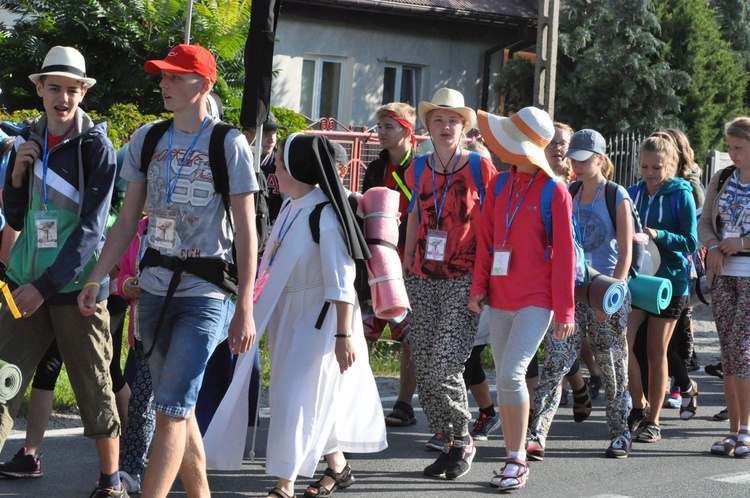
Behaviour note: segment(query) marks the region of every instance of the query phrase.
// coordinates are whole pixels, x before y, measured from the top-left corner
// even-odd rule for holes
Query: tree
[[[659,22],[653,11],[652,2],[647,0],[569,0],[562,6],[560,24],[560,43],[555,117],[578,128],[592,127],[606,135],[614,132],[650,130],[660,126],[674,124],[674,116],[679,112],[681,101],[677,91],[687,86],[689,78],[684,72],[672,68],[661,58],[666,45],[659,40]]]
[[[88,93],[84,102],[87,108],[104,112],[116,103],[133,103],[146,112],[159,113],[163,108],[155,78],[146,74],[143,69],[144,60],[162,58],[171,47],[184,41],[187,0],[0,0],[0,6],[22,16],[20,20],[0,38],[0,65],[4,70],[0,84],[0,105],[11,110],[36,107],[39,101],[27,76],[39,69],[48,50],[55,45],[63,44],[77,47],[86,57],[88,73],[98,80]],[[194,5],[191,43],[198,43],[210,49],[217,57],[220,78],[216,90],[231,105],[238,106],[237,97],[223,78],[225,66],[232,80],[236,80],[236,60],[241,61],[249,24],[251,0],[200,0]]]
[[[746,73],[750,72],[750,0],[712,0],[710,3],[715,10],[719,21],[721,25],[722,38],[730,43],[736,54],[744,65]],[[744,98],[744,103],[746,107],[750,107],[750,85],[747,86]]]
[[[690,74],[690,85],[676,92],[683,102],[679,118],[697,156],[701,158],[706,150],[717,147],[723,138],[723,124],[731,117],[737,116],[743,108],[743,98],[747,82],[742,64],[728,43],[722,39],[719,22],[715,13],[704,0],[656,0],[655,4],[662,31],[661,38],[667,43],[663,58],[671,67],[680,69]]]

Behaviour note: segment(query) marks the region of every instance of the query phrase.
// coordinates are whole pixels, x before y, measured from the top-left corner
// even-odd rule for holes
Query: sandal
[[[386,426],[395,427],[403,427],[415,424],[417,423],[412,407],[405,403],[398,400],[394,405],[393,410],[385,418],[385,422]]]
[[[502,491],[507,491],[524,488],[527,483],[529,472],[526,461],[515,458],[509,458],[500,472],[495,472],[495,476],[490,480],[490,486],[498,488]],[[519,468],[515,474],[506,473],[509,465],[515,465]],[[508,483],[503,482],[507,480],[512,480]]]
[[[719,455],[726,456],[730,455],[734,452],[737,441],[737,436],[729,435],[722,440],[716,442],[711,446],[710,453],[715,455]]]
[[[694,380],[691,380],[691,388],[685,392],[681,392],[682,399],[682,403],[680,407],[680,418],[683,420],[690,420],[696,413],[697,406],[698,386]]]
[[[275,487],[268,491],[268,498],[296,498],[296,494],[288,495],[283,489],[276,487]]]
[[[740,439],[741,436],[748,436],[749,432],[746,430],[740,430],[739,434],[735,448],[734,455],[735,458],[747,458],[750,454],[750,438],[744,438]]]
[[[647,422],[644,428],[638,434],[635,439],[636,442],[647,443],[653,443],[657,442],[661,440],[661,435],[660,426],[652,422]]]
[[[650,414],[650,406],[647,402],[643,408],[632,408],[627,418],[628,427],[631,433],[635,432],[642,424],[646,421]]]
[[[575,422],[578,423],[582,422],[589,418],[592,408],[592,404],[588,384],[584,379],[584,385],[580,390],[572,392],[573,398],[573,417]]]
[[[308,487],[303,497],[307,498],[328,497],[337,489],[344,489],[352,485],[355,481],[351,467],[348,463],[341,472],[337,473],[332,469],[330,467],[325,470],[324,475],[334,479],[334,482],[330,488],[325,487],[322,483],[322,478],[308,486]]]

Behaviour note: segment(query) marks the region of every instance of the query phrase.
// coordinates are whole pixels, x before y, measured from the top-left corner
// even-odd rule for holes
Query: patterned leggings
[[[151,405],[153,398],[153,393],[150,374],[142,343],[136,339],[130,353],[133,357],[136,371],[128,407],[128,420],[120,441],[120,469],[130,474],[143,474],[148,449],[155,430],[155,413]]]
[[[463,379],[464,363],[470,356],[480,316],[469,310],[467,306],[472,280],[472,274],[450,279],[425,278],[408,273],[405,282],[412,310],[411,317],[411,352],[415,367],[420,403],[428,419],[431,429],[442,434],[445,441],[451,441],[453,437],[467,434],[470,416],[466,387]]]
[[[750,278],[746,277],[722,276],[716,276],[712,287],[714,316],[721,349],[722,366],[725,375],[741,378],[750,378]]]
[[[577,358],[585,333],[588,338],[597,363],[600,369],[607,402],[606,413],[611,440],[629,432],[627,424],[628,406],[628,352],[626,328],[630,306],[628,300],[620,310],[604,323],[595,321],[595,311],[587,305],[576,303],[576,328],[574,334],[565,340],[559,341],[548,331],[544,339],[544,363],[534,395],[534,407],[530,429],[535,434],[546,438],[561,398],[561,381]]]

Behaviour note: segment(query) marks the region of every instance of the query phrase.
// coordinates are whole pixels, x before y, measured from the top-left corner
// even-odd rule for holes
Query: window
[[[305,59],[303,62],[301,88],[300,109],[302,114],[312,119],[317,119],[323,117],[339,118],[343,69],[343,65],[341,61],[323,58]]]
[[[419,90],[421,86],[421,67],[402,65],[386,65],[384,73],[383,104],[394,102],[402,102],[407,103],[412,106],[416,106],[419,100]]]

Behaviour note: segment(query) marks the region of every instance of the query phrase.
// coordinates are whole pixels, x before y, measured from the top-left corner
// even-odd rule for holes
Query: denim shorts
[[[164,317],[161,328],[156,336],[156,344],[148,361],[154,393],[154,408],[156,412],[180,419],[187,419],[197,400],[207,363],[217,345],[228,336],[226,324],[230,302],[229,298],[225,300],[203,297],[173,297],[168,310],[164,310]],[[155,329],[162,310],[163,296],[156,296],[142,291],[138,300],[138,311],[139,329],[145,352],[149,350],[154,342]]]

